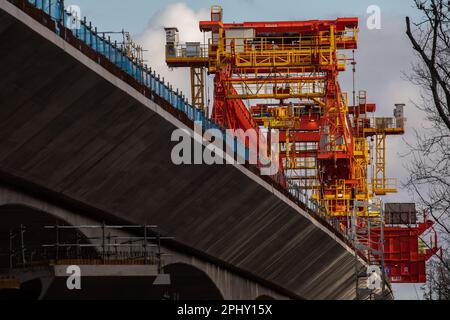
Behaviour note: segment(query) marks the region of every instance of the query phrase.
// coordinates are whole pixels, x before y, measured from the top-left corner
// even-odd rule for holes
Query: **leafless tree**
[[[416,106],[425,113],[426,118],[422,129],[417,131],[415,141],[409,144],[411,152],[411,161],[409,165],[410,177],[406,184],[417,196],[422,207],[430,213],[438,225],[443,239],[450,240],[450,0],[413,0],[421,18],[416,21],[406,18],[406,28],[408,37],[418,58],[410,78],[412,82],[419,86],[422,98],[420,102],[416,102]],[[437,262],[449,272],[448,260],[441,258]],[[439,274],[439,268],[433,268],[435,273]]]
[[[427,270],[427,276],[428,282],[421,288],[424,292],[424,300],[450,300],[450,272],[438,259],[434,259],[429,263],[429,267]],[[446,253],[443,257],[448,261],[448,254]]]

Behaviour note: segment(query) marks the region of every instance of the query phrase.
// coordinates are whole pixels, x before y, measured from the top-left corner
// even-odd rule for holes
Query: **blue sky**
[[[402,17],[406,15],[415,15],[411,0],[335,0],[285,0],[281,1],[267,0],[228,0],[224,1],[192,0],[182,1],[195,10],[203,8],[208,8],[212,5],[219,4],[224,7],[224,13],[226,21],[283,20],[324,19],[337,16],[364,16],[367,8],[370,5],[378,5],[385,14]],[[139,34],[146,28],[149,18],[169,5],[181,1],[171,0],[164,1],[134,0],[125,1],[121,0],[74,0],[70,1],[66,0],[66,4],[77,4],[83,9],[83,14],[91,18],[99,26],[109,29],[118,30],[124,27],[134,34]]]
[[[411,103],[419,101],[418,89],[405,80],[405,76],[411,69],[411,65],[415,60],[411,46],[406,37],[404,19],[406,15],[416,18],[417,11],[413,7],[413,0],[277,0],[233,0],[219,1],[197,0],[178,1],[120,0],[66,0],[66,6],[72,4],[80,6],[82,13],[97,26],[99,31],[119,31],[123,28],[133,34],[149,51],[149,64],[177,87],[185,92],[189,92],[189,80],[187,71],[168,71],[164,61],[164,35],[163,26],[177,26],[188,40],[195,40],[189,37],[198,37],[198,20],[208,16],[210,6],[220,4],[224,10],[224,20],[228,22],[290,20],[331,19],[342,17],[356,16],[360,18],[360,39],[357,54],[357,90],[368,89],[368,101],[378,103],[378,116],[392,116],[393,104],[401,102],[407,104],[406,115],[408,119],[406,136],[391,138],[388,148],[388,176],[399,178],[400,193],[385,200],[396,202],[414,202],[414,198],[400,184],[409,176],[404,164],[409,160],[401,156],[408,151],[405,141],[413,139],[413,128],[421,129],[423,116]],[[380,6],[382,18],[382,30],[369,30],[364,26],[368,15],[366,11],[370,5]],[[422,295],[417,285],[396,286],[397,297],[403,299],[416,299]],[[343,91],[351,91],[351,75],[349,72],[341,77]]]

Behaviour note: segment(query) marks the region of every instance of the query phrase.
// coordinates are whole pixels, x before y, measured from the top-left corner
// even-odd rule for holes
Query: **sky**
[[[388,137],[388,176],[398,178],[399,193],[383,199],[389,202],[414,202],[414,198],[401,185],[409,175],[405,167],[408,161],[406,141],[414,141],[413,128],[424,128],[423,115],[411,104],[420,100],[419,90],[407,80],[405,75],[411,72],[411,65],[416,60],[405,33],[405,16],[416,18],[417,12],[413,7],[413,0],[314,0],[232,0],[222,1],[196,0],[179,1],[119,0],[66,0],[66,5],[77,5],[81,8],[83,16],[92,21],[99,31],[119,31],[125,28],[147,50],[146,55],[147,63],[175,87],[179,88],[189,96],[189,79],[187,70],[169,70],[164,63],[164,47],[165,39],[163,27],[179,27],[181,41],[203,41],[203,36],[198,29],[198,20],[208,20],[210,7],[218,4],[222,6],[224,11],[224,20],[230,22],[326,19],[355,16],[360,18],[360,29],[359,48],[356,53],[357,65],[356,86],[357,90],[368,90],[368,101],[378,104],[377,115],[391,117],[395,103],[406,103],[407,133],[402,137]],[[422,297],[419,286],[409,285],[395,286],[396,297],[400,299],[417,299]],[[377,5],[381,10],[381,30],[369,30],[365,24],[369,16],[366,9],[372,5]],[[352,92],[351,72],[347,73],[340,77],[343,91]]]

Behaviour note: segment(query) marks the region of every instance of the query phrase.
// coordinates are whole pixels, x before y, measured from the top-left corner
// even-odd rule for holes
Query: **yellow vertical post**
[[[386,178],[386,134],[383,129],[381,133],[380,131],[376,136],[376,144],[375,167],[375,171],[373,179],[374,179],[373,187],[375,195],[384,195],[387,193]]]
[[[208,117],[208,109],[205,103],[205,89],[204,82],[205,78],[204,73],[204,68],[190,67],[191,75],[191,84],[192,102],[193,106],[198,109],[205,111],[205,116]]]

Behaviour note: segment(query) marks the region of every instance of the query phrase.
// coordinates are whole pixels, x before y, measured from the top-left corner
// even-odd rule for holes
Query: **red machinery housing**
[[[431,235],[428,246],[421,240],[421,236],[429,230],[434,230],[432,221],[426,219],[416,225],[410,225],[406,224],[402,225],[385,227],[384,234],[384,255],[386,274],[392,283],[424,283],[427,281],[426,274],[426,262],[434,255],[438,253],[440,249],[437,246],[437,235],[434,231],[434,239]],[[372,247],[380,252],[382,250],[380,237],[381,233],[379,229],[375,229],[372,239],[374,243]],[[379,261],[381,260],[380,254],[374,257]]]

